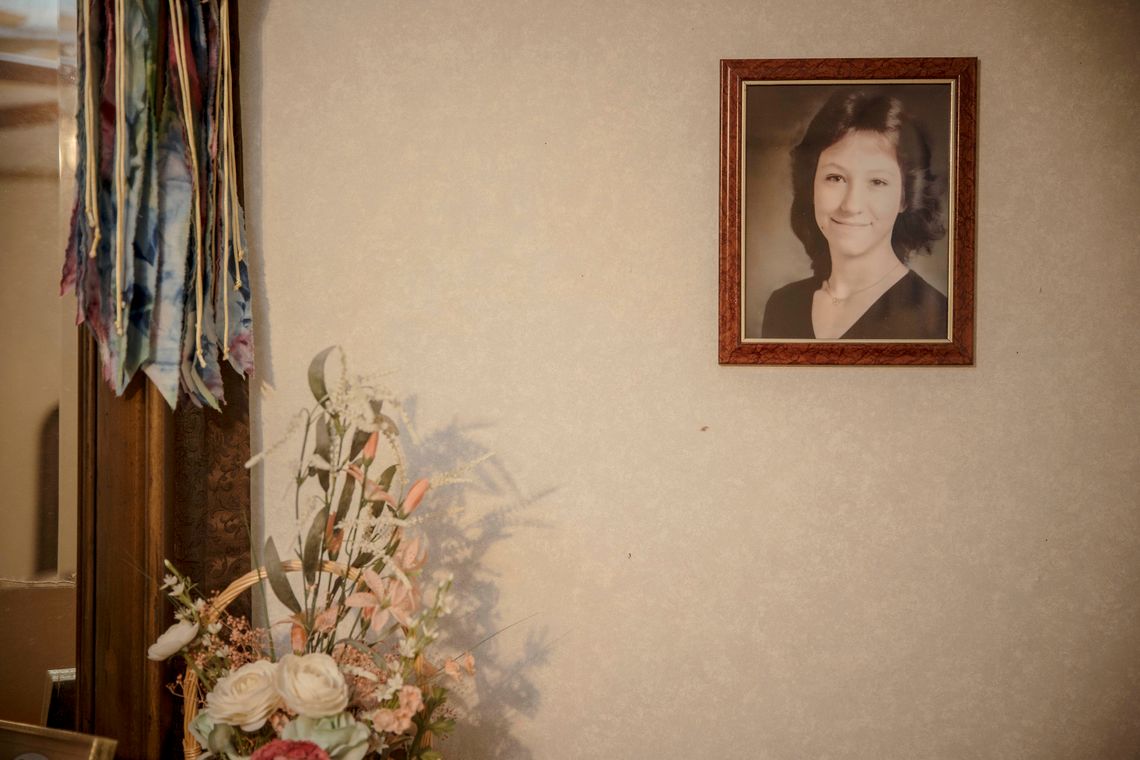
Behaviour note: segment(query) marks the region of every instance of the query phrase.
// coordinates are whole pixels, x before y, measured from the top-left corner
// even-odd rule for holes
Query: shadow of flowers
[[[523,539],[553,526],[535,515],[554,488],[529,496],[522,492],[505,466],[478,440],[480,432],[491,427],[490,423],[452,423],[425,433],[416,424],[416,398],[404,402],[404,413],[419,436],[407,435],[403,441],[413,478],[454,471],[469,463],[478,462],[462,481],[433,489],[421,524],[431,543],[431,565],[454,573],[453,612],[441,623],[443,637],[436,648],[437,656],[452,656],[474,647],[477,669],[473,685],[469,679],[452,690],[458,720],[456,732],[440,746],[447,757],[533,759],[533,753],[523,746],[511,730],[519,716],[534,717],[542,698],[532,680],[533,674],[547,664],[552,644],[548,629],[539,622],[541,611],[520,620],[504,620],[499,611],[501,574],[485,563],[490,550],[505,541]]]

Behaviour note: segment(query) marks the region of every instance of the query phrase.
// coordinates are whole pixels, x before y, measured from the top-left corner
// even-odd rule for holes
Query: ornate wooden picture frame
[[[899,58],[895,59],[774,59],[721,61],[719,362],[723,364],[828,365],[972,365],[974,360],[975,214],[977,58]]]

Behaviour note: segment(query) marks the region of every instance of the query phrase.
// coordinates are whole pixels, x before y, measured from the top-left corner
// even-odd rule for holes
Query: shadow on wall
[[[40,427],[37,475],[38,479],[37,498],[35,571],[37,575],[56,574],[58,567],[59,510],[59,405],[54,405],[46,416]]]
[[[529,497],[522,494],[508,471],[492,456],[465,473],[462,466],[488,456],[486,448],[473,437],[478,431],[491,427],[490,423],[452,424],[404,441],[405,453],[421,474],[454,472],[460,481],[431,490],[429,509],[424,510],[424,527],[430,541],[433,566],[454,573],[453,610],[440,626],[444,637],[436,648],[438,656],[451,656],[473,648],[477,666],[473,689],[468,681],[451,689],[458,710],[456,734],[442,745],[445,754],[530,760],[534,757],[510,732],[517,716],[533,717],[542,699],[530,676],[547,664],[552,645],[547,628],[531,618],[504,620],[499,611],[500,592],[496,574],[485,565],[485,556],[500,543],[552,527],[550,523],[536,517],[534,513],[553,488]],[[405,401],[404,410],[414,428],[416,399]],[[520,637],[525,637],[522,647],[517,646]]]

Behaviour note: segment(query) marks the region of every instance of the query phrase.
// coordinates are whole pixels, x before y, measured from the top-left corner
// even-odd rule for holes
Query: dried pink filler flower
[[[312,742],[277,739],[268,743],[253,753],[250,760],[330,760],[330,756],[321,748]]]

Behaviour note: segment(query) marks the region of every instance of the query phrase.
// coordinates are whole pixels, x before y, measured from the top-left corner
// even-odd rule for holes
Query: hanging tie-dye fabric
[[[238,198],[228,0],[79,0],[78,66],[79,84],[76,196],[61,289],[75,289],[78,301],[77,323],[86,324],[98,341],[105,378],[119,395],[140,369],[153,381],[172,408],[183,393],[196,403],[218,408],[223,401],[222,362],[247,376],[253,368],[249,281],[245,260],[244,218]]]

